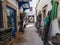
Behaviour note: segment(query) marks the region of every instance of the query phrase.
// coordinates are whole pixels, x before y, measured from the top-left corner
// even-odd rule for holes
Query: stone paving
[[[42,43],[41,39],[36,31],[36,28],[33,26],[29,27],[28,26],[25,30],[25,32],[20,40],[20,42],[18,39],[17,43],[16,41],[14,45],[43,45],[43,41]]]

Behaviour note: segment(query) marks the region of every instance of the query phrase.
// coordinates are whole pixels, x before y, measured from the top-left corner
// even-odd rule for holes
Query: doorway
[[[29,19],[29,23],[34,23],[34,16],[28,16]]]

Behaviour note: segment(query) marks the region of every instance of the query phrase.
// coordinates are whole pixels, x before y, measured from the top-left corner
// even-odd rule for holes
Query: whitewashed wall
[[[60,33],[60,31],[58,27],[58,20],[56,19],[54,20],[52,20],[52,27],[51,36],[55,36],[57,34],[55,33]]]
[[[37,9],[37,14],[38,16],[38,12],[43,10],[41,9],[46,5],[48,5],[47,10],[46,16],[49,10],[51,10],[52,6],[51,5],[51,0],[40,0],[40,1],[36,9]]]
[[[52,7],[51,2],[51,0],[40,0],[39,6],[38,9],[39,11],[37,12],[42,11],[42,8],[46,5],[48,5],[47,8],[46,16],[49,10],[50,11]]]

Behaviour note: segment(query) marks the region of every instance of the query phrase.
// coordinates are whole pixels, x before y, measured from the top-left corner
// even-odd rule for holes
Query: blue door
[[[12,28],[13,26],[12,32],[12,36],[15,37],[16,29],[16,12],[17,11],[13,10],[12,15]]]
[[[16,10],[15,10],[12,8],[8,6],[7,5],[7,10],[10,10],[8,11],[7,12],[8,16],[6,17],[9,17],[9,20],[7,19],[9,22],[9,27],[12,27],[12,31],[11,32],[13,38],[15,36],[16,28]],[[9,13],[9,14],[8,15],[8,13]]]

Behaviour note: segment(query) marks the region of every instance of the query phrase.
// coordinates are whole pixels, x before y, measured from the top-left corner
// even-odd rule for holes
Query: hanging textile
[[[56,2],[54,2],[54,0],[51,1],[52,5],[52,10],[51,15],[51,19],[53,19],[57,18],[58,7],[58,3]]]

